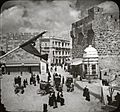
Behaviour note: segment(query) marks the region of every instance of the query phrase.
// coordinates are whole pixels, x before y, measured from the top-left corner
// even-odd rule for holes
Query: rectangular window
[[[55,45],[57,45],[57,42],[55,42]]]
[[[57,51],[55,51],[56,53],[57,56]]]
[[[92,69],[96,69],[96,66],[94,65],[92,65]]]
[[[60,47],[60,43],[59,41],[59,45]]]
[[[87,69],[87,65],[85,63],[84,67],[86,71]]]
[[[87,72],[87,64],[84,65],[85,73],[86,75]]]
[[[64,51],[62,51],[62,55],[64,55]]]
[[[45,48],[47,45],[47,43],[45,43]]]
[[[96,65],[92,65],[92,74],[96,74]]]
[[[54,45],[54,40],[52,43],[53,47]]]
[[[44,70],[44,66],[42,66],[42,70]]]

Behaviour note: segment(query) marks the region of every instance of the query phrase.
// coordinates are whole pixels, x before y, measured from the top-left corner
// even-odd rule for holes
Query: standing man
[[[61,91],[60,98],[60,104],[61,106],[66,105],[64,103],[65,101],[63,97],[63,93]]]
[[[54,91],[52,95],[53,101],[53,108],[58,108],[57,103],[57,99],[55,95],[55,93]]]
[[[59,92],[58,90],[57,97],[57,102],[60,102],[60,97]]]
[[[37,83],[39,84],[40,79],[38,73],[37,76]]]
[[[86,97],[87,91],[88,87],[87,89],[87,85],[83,90],[83,97]]]
[[[90,101],[90,93],[88,88],[86,91],[86,100],[89,101]]]
[[[24,78],[23,83],[24,88],[26,88],[26,80]]]
[[[62,78],[62,84],[64,84],[64,75]]]
[[[18,78],[17,78],[19,86],[21,86],[21,77],[19,75]]]
[[[53,100],[51,92],[49,95],[49,102],[48,103],[50,107],[53,106]]]

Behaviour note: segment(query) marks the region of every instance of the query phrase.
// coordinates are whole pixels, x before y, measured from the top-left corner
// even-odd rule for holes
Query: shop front
[[[70,71],[74,78],[78,78],[76,77],[81,76],[81,78],[83,74],[82,65],[82,58],[75,58],[77,59],[73,59],[71,62],[70,67],[71,65],[71,70]]]

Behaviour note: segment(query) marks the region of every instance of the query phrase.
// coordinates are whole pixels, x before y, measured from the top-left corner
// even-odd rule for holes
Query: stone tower
[[[100,59],[106,57],[116,57],[120,56],[120,38],[119,19],[114,15],[112,15],[108,13],[103,13],[103,9],[95,6],[89,9],[88,10],[88,14],[87,16],[72,24],[71,36],[72,38],[72,57],[75,58],[81,58],[83,57],[84,49],[90,45],[91,45],[97,49]]]

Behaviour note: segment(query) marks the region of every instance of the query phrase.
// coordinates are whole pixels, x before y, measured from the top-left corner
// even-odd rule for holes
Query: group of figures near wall
[[[15,89],[14,90],[15,94],[22,93],[20,94],[24,94],[24,91],[27,86],[28,84],[29,86],[28,81],[28,79],[26,78],[24,78],[22,82],[22,74],[21,76],[15,77],[14,78],[14,87]],[[33,75],[32,73],[31,75],[29,83],[30,81],[30,85],[34,84],[32,85],[36,86],[36,81],[39,85],[40,78],[39,75],[34,75],[36,74]]]

